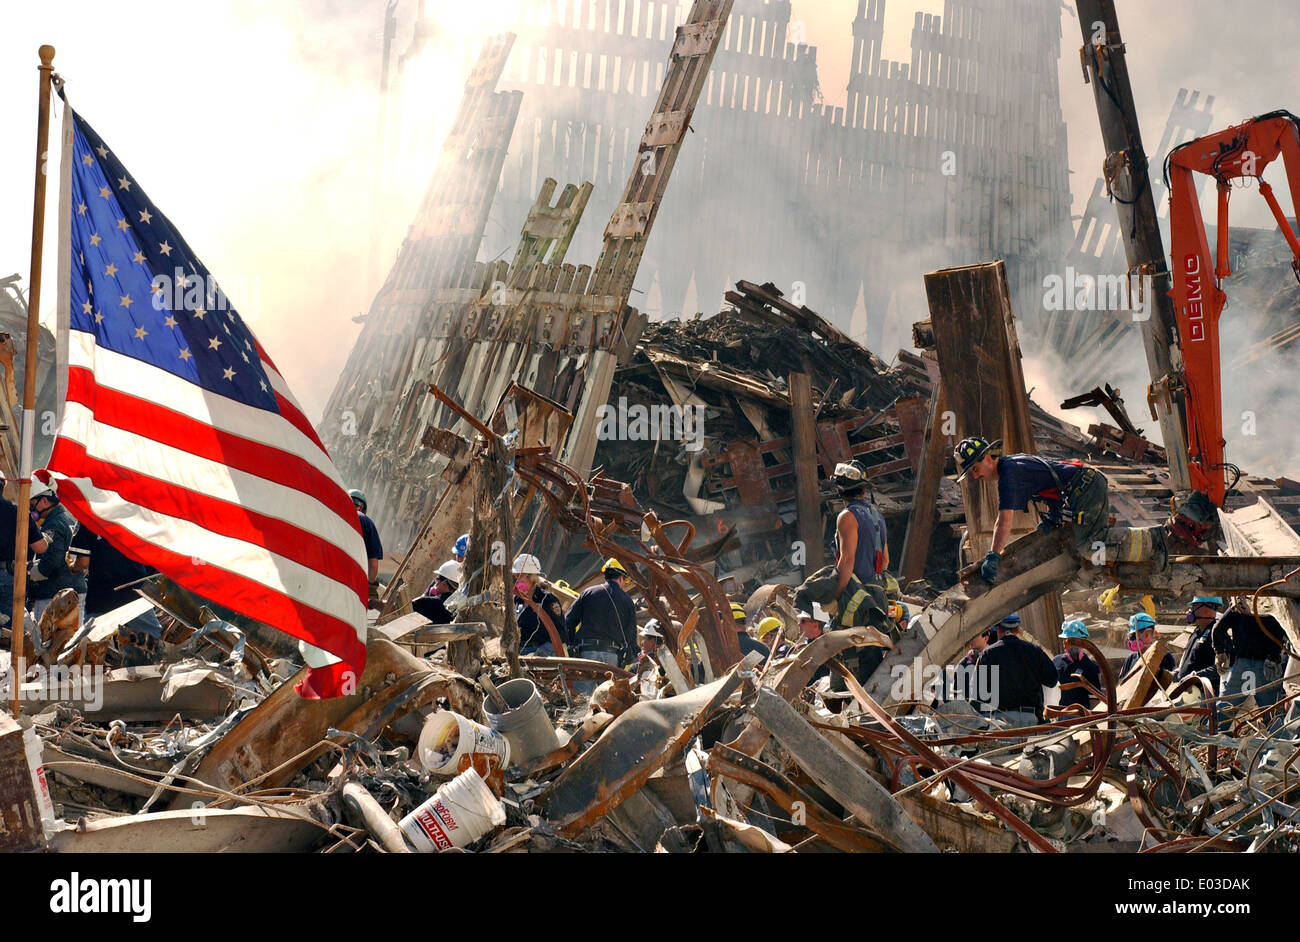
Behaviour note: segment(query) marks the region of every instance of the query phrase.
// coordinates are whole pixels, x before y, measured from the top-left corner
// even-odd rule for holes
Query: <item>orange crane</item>
[[[1300,211],[1300,118],[1289,112],[1277,110],[1216,133],[1195,139],[1172,150],[1166,160],[1165,179],[1170,195],[1172,291],[1181,350],[1191,484],[1217,507],[1222,507],[1228,488],[1225,471],[1241,472],[1225,460],[1220,365],[1219,321],[1226,299],[1221,282],[1230,275],[1228,208],[1233,181],[1254,179],[1291,249],[1295,274],[1300,282],[1300,240],[1284,214],[1270,185],[1261,178],[1266,167],[1280,156],[1286,171],[1293,208]],[[1199,203],[1196,173],[1215,177],[1218,192],[1217,257],[1212,256]]]

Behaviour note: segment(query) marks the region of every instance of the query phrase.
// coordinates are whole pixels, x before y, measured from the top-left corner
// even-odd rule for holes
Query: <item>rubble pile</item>
[[[1058,536],[1030,533],[1008,546],[998,586],[982,585],[958,548],[968,540],[966,494],[946,476],[952,443],[932,429],[938,370],[927,321],[916,326],[919,355],[901,352],[892,367],[774,288],[741,282],[718,317],[650,325],[615,378],[611,402],[620,423],[662,407],[658,435],[601,435],[596,472],[587,478],[556,458],[555,438],[567,425],[564,408],[514,383],[471,440],[445,431],[428,439],[456,459],[422,540],[427,559],[409,553],[371,621],[367,667],[350,694],[329,701],[299,697],[303,655],[287,636],[153,576],[136,585],[138,600],[80,625],[75,596],[64,589],[29,632],[20,721],[0,724],[0,747],[22,755],[22,775],[4,778],[5,846],[19,849],[378,852],[747,852],[1176,850],[1297,851],[1293,769],[1300,713],[1290,688],[1271,707],[1254,696],[1221,701],[1203,676],[1176,681],[1161,658],[1190,643],[1180,618],[1187,593],[1229,584],[1233,595],[1271,587],[1262,603],[1293,631],[1300,541],[1288,521],[1291,482],[1242,478],[1221,524],[1228,556],[1179,556],[1162,569],[1074,562],[1042,584],[1058,590],[1066,617],[1086,620],[1101,678],[1078,706],[1048,706],[1029,727],[977,707],[955,687],[955,666],[973,635],[1035,595],[1015,587],[1063,560]],[[912,499],[927,474],[935,489],[935,527],[919,578],[889,594],[892,627],[840,626],[805,635],[805,570],[789,553],[799,534],[792,374],[809,376],[824,553],[843,502],[830,478],[837,462],[858,459],[866,471],[898,557],[915,517]],[[638,626],[657,624],[656,640],[614,665],[574,654],[557,631],[551,653],[521,653],[511,568],[486,549],[499,543],[528,553],[557,548],[541,584],[569,607],[601,558],[624,566]],[[1110,387],[1079,397],[1107,409],[1117,425],[1084,433],[1027,402],[1026,416],[1041,454],[1087,460],[1111,479],[1111,532],[1133,536],[1168,514],[1156,447],[1145,441]],[[467,522],[471,530],[462,583],[444,602],[452,623],[437,624],[411,609],[427,567]],[[1159,636],[1124,677],[1118,668],[1132,649],[1125,611],[1140,606],[1154,613]],[[877,648],[884,658],[872,672],[855,671],[859,651]],[[130,629],[144,610],[158,615],[157,638]],[[740,637],[766,623],[761,655]],[[686,409],[696,409],[703,427],[695,439]]]
[[[292,677],[267,698],[239,682],[241,671],[211,648],[189,659],[178,650],[160,654],[154,680],[207,663],[204,676],[240,693],[221,710],[179,700],[173,683],[150,709],[123,710],[145,680],[138,675],[109,675],[99,711],[53,703],[22,719],[37,734],[54,814],[48,845],[55,850],[266,849],[326,852],[672,852],[1204,850],[1293,852],[1300,849],[1293,770],[1300,713],[1294,704],[1264,714],[1246,705],[1223,717],[1206,684],[1171,684],[1159,676],[1118,679],[1104,652],[1089,645],[1105,672],[1095,708],[1048,709],[1047,723],[1011,730],[960,701],[924,692],[903,710],[879,704],[835,659],[857,645],[876,643],[867,629],[841,629],[765,661],[753,654],[709,680],[688,669],[673,682],[644,664],[635,672],[574,658],[525,657],[520,678],[512,678],[498,639],[485,646],[486,674],[479,684],[448,669],[448,643],[421,660],[382,637],[371,641],[370,685],[343,704],[284,696]],[[179,818],[204,822],[202,840],[178,842]],[[523,708],[492,702],[513,684],[525,692]],[[754,616],[787,613],[778,594],[769,594]],[[813,680],[824,664],[846,681],[847,693],[834,693],[829,677]],[[236,746],[219,774],[211,774],[225,739]],[[604,678],[589,697],[575,690],[575,681]],[[274,757],[256,747],[267,735],[282,740]],[[510,722],[531,708],[531,729]]]

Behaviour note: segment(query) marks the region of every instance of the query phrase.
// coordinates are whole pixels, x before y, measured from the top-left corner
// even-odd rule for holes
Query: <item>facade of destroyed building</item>
[[[863,0],[845,34],[854,51],[845,108],[822,105],[815,56],[786,0],[737,0],[690,126],[654,238],[648,240],[635,282],[636,304],[651,317],[716,310],[722,293],[741,277],[772,281],[800,305],[805,302],[873,349],[896,349],[924,303],[920,275],[929,269],[984,258],[1005,258],[1018,313],[1032,336],[1040,322],[1043,278],[1061,267],[1070,237],[1066,136],[1056,83],[1061,30],[1057,9],[1029,0],[1010,0],[993,12],[986,3],[948,0],[942,16],[916,14],[910,63],[882,58],[885,0]],[[665,73],[664,58],[689,3],[601,2],[522,2],[520,22],[500,24],[520,35],[477,135],[452,129],[474,158],[451,181],[442,163],[370,312],[322,420],[322,436],[346,478],[367,488],[372,512],[400,550],[419,521],[410,519],[414,493],[434,486],[433,470],[418,462],[398,470],[433,407],[412,394],[431,372],[418,345],[429,343],[428,313],[440,291],[462,286],[477,254],[506,255],[546,179],[595,183],[586,214],[609,219],[624,180],[649,156],[636,146]],[[418,74],[419,55],[440,55],[434,30],[417,21],[407,37],[388,21],[384,75],[393,100],[419,101],[402,82]],[[573,256],[594,259],[602,237],[596,224],[573,234]],[[409,113],[388,115],[388,127],[429,117]],[[375,472],[376,455],[393,456],[383,475]],[[711,238],[700,235],[702,217],[717,230]]]

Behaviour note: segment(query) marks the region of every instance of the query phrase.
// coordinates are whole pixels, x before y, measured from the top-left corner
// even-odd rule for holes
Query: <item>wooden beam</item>
[[[955,417],[958,436],[981,435],[1004,440],[1004,453],[1036,453],[1029,406],[1004,263],[1000,261],[943,269],[924,276],[942,381]],[[989,549],[997,516],[997,485],[968,478],[962,483],[971,560],[980,560]],[[1063,616],[1059,592],[1054,590],[1021,613],[1026,631],[1049,651],[1058,648],[1057,636]],[[1012,536],[1030,533],[1038,523],[1032,513],[1016,513]]]
[[[824,554],[823,540],[824,528],[821,513],[821,501],[818,477],[817,434],[812,398],[811,378],[807,373],[793,372],[788,377],[792,434],[793,439],[799,538],[804,546],[806,558],[803,574],[807,575],[823,566]]]
[[[915,487],[901,556],[902,562],[899,570],[904,586],[913,581],[923,578],[938,509],[939,484],[947,458],[949,437],[943,434],[943,414],[948,409],[944,387],[941,383],[936,385],[929,414],[928,431],[915,480]]]

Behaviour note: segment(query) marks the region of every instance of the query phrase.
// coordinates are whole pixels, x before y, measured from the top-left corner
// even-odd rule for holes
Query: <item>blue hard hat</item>
[[[1198,595],[1192,601],[1191,606],[1195,606],[1201,604],[1205,604],[1215,606],[1221,608],[1225,605],[1222,598],[1218,596]]]
[[[1076,619],[1064,623],[1061,632],[1058,637],[1063,639],[1068,638],[1089,638],[1089,633],[1082,620]]]
[[[1129,636],[1134,637],[1140,632],[1149,628],[1153,630],[1156,626],[1155,618],[1145,612],[1140,612],[1129,618]]]
[[[1018,628],[1021,624],[1021,616],[1017,613],[1011,613],[1004,618],[999,622],[999,626],[1003,626],[1011,628]]]
[[[464,556],[467,552],[469,540],[469,534],[467,533],[462,535],[455,541],[453,554],[457,556]]]

